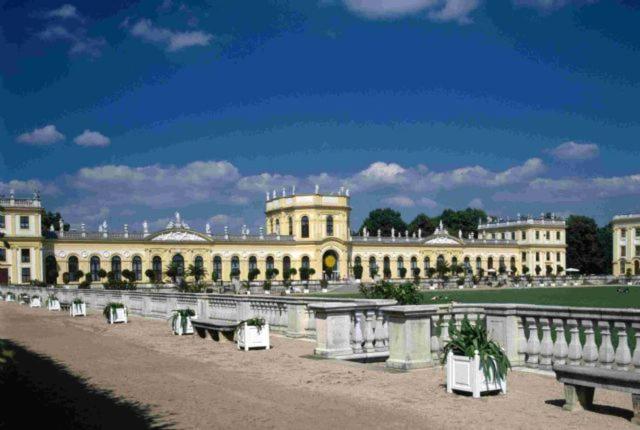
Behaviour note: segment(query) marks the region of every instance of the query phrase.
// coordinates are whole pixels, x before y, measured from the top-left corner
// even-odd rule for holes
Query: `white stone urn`
[[[39,296],[35,296],[31,298],[30,303],[30,307],[35,308],[39,308],[43,305]]]
[[[243,322],[237,329],[237,341],[238,349],[243,349],[247,351],[251,348],[261,348],[270,349],[269,324],[265,323],[262,327],[247,324],[247,322]]]
[[[507,391],[507,384],[506,379],[500,379],[492,382],[487,380],[481,367],[478,352],[476,350],[474,358],[458,355],[454,355],[452,351],[448,352],[446,365],[447,377],[447,392],[452,394],[453,390],[472,393],[473,398],[479,398],[481,393],[495,391],[499,391],[504,395]]]
[[[47,301],[47,309],[50,311],[60,311],[61,309],[60,305],[60,301],[56,298],[49,298]]]
[[[72,301],[70,308],[69,307],[70,312],[70,316],[74,317],[79,316],[86,316],[86,305],[84,302],[80,303],[73,303]]]

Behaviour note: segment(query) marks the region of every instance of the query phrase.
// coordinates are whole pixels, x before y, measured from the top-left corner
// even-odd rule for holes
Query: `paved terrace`
[[[0,338],[10,339],[37,353],[44,354],[65,365],[75,374],[90,378],[92,385],[113,391],[116,396],[150,405],[152,413],[162,416],[180,429],[211,428],[293,428],[297,429],[382,428],[519,428],[523,429],[558,428],[567,429],[636,428],[629,423],[631,405],[630,396],[604,390],[596,390],[595,403],[601,405],[596,412],[569,413],[562,410],[563,388],[553,377],[516,371],[509,374],[509,395],[478,399],[445,393],[445,371],[439,367],[402,373],[385,371],[382,364],[361,364],[308,358],[313,353],[314,343],[272,335],[272,351],[239,352],[233,344],[218,344],[192,336],[177,337],[171,334],[168,322],[132,316],[129,325],[107,325],[98,311],[91,309],[89,317],[72,319],[66,314],[0,302]]]

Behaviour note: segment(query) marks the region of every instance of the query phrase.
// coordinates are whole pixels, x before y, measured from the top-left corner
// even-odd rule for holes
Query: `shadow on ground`
[[[0,416],[0,428],[33,428],[43,424],[52,429],[91,429],[114,428],[137,429],[171,429],[175,427],[163,417],[152,414],[149,406],[116,397],[112,392],[95,387],[84,379],[73,374],[63,365],[46,356],[35,353],[11,341],[0,340],[0,348],[13,354],[6,364],[0,364],[0,390],[3,394],[2,409]]]
[[[601,405],[597,404],[593,404],[589,411],[596,413],[607,415],[616,416],[630,421],[634,417],[633,411],[613,406]],[[563,407],[565,403],[565,399],[554,399],[545,401],[545,403],[551,405],[559,407]]]

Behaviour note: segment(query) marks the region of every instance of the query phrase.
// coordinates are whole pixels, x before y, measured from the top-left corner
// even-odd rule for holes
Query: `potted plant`
[[[451,393],[455,390],[472,393],[474,398],[478,398],[482,392],[499,391],[506,394],[507,386],[506,377],[511,365],[503,349],[495,342],[489,339],[485,328],[479,324],[473,325],[465,318],[459,330],[454,328],[451,334],[451,340],[446,343],[443,350],[443,360],[446,364],[447,378],[447,392]]]
[[[40,308],[42,305],[40,296],[36,295],[33,295],[31,298],[30,303],[30,307],[35,308]]]
[[[269,326],[263,318],[256,317],[240,322],[237,328],[237,341],[238,349],[243,349],[247,351],[251,348],[261,348],[270,349],[269,334]]]
[[[16,301],[16,297],[14,293],[12,292],[7,292],[6,296],[5,297],[5,301],[8,302],[14,302]]]
[[[23,292],[20,296],[19,304],[24,305],[26,305],[30,303],[30,297],[28,294],[24,293]]]
[[[189,334],[193,334],[194,330],[191,322],[191,318],[197,316],[194,310],[188,308],[186,309],[180,309],[174,310],[171,319],[171,323],[173,330],[174,334],[178,335]]]
[[[321,292],[323,293],[327,293],[328,291],[328,280],[325,278],[324,278],[320,280]]]
[[[70,307],[70,314],[72,317],[81,316],[86,316],[86,305],[82,299],[80,298],[75,298],[72,303]]]
[[[103,310],[103,314],[107,320],[109,324],[120,323],[128,323],[128,311],[124,304],[116,302],[110,302],[105,306]]]
[[[54,294],[50,294],[46,300],[47,309],[50,311],[60,311],[61,309],[59,299]]]

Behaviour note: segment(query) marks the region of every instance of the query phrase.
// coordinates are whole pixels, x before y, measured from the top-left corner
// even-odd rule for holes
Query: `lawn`
[[[628,288],[628,293],[623,294],[616,290],[624,287],[607,285],[609,286],[585,287],[559,287],[519,289],[511,288],[487,290],[442,290],[421,292],[422,303],[429,304],[447,303],[453,301],[464,303],[514,303],[584,307],[636,308],[640,308],[640,287],[634,286]],[[335,293],[334,297],[362,297],[357,293],[340,295]]]

